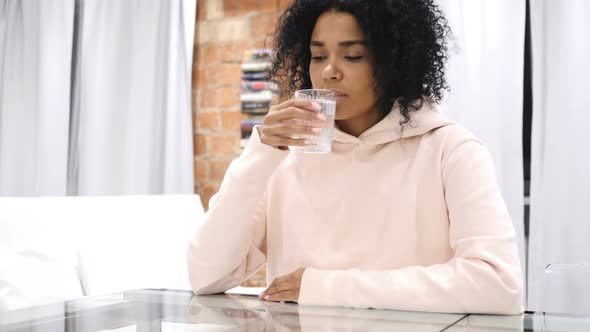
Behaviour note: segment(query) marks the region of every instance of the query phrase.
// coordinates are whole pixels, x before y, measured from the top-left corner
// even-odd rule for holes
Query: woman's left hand
[[[286,275],[276,278],[264,292],[260,294],[260,298],[265,300],[278,302],[283,301],[298,302],[299,298],[301,281],[305,270],[305,268],[300,268],[295,271]]]

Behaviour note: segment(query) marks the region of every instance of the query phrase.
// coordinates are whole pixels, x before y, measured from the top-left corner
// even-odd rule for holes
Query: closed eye
[[[327,58],[324,56],[313,56],[312,55],[311,60],[316,62],[319,61],[325,60]]]
[[[363,56],[345,56],[345,59],[352,62],[357,62],[363,59],[365,57]]]

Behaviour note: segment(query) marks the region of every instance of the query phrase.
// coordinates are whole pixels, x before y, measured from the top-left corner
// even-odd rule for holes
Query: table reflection
[[[207,296],[195,296],[189,291],[159,290],[138,290],[98,297],[93,297],[4,313],[0,313],[0,332],[156,332],[242,331],[444,331],[508,332],[523,331],[564,332],[568,331],[590,331],[590,318],[536,313],[512,316],[445,314],[380,310],[353,309],[349,308],[300,306],[293,303],[284,304],[261,301],[257,297],[223,294]]]
[[[394,330],[405,331],[440,331],[462,319],[465,315],[440,314],[407,312],[400,312],[380,310],[361,310],[342,308],[307,307],[289,303],[285,304],[260,301],[256,299],[241,297],[227,296],[222,299],[216,296],[194,296],[188,306],[188,323],[199,325],[217,326],[225,331],[340,331],[344,330],[355,331],[390,331]]]

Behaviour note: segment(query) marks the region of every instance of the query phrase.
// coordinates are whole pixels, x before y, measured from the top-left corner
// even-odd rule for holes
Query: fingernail
[[[327,120],[327,117],[325,115],[321,114],[317,114],[317,118],[323,121]]]
[[[318,134],[322,132],[322,128],[312,128],[311,131],[315,133],[319,133]]]
[[[270,299],[270,295],[266,295],[264,298],[264,300],[269,300]]]
[[[312,144],[311,140],[305,140],[304,143],[306,145],[311,145]]]
[[[322,107],[320,104],[313,102],[312,103],[313,108],[317,111],[321,111]]]

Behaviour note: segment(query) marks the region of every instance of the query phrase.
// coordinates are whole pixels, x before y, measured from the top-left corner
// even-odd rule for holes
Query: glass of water
[[[291,147],[291,148],[305,153],[324,154],[331,152],[332,146],[332,138],[333,134],[336,109],[336,93],[330,90],[314,89],[308,89],[306,90],[299,90],[295,92],[294,99],[301,99],[310,100],[320,105],[322,109],[317,113],[327,116],[326,125],[322,129],[321,133],[317,136],[311,135],[302,137],[311,141],[311,145],[300,147]]]

